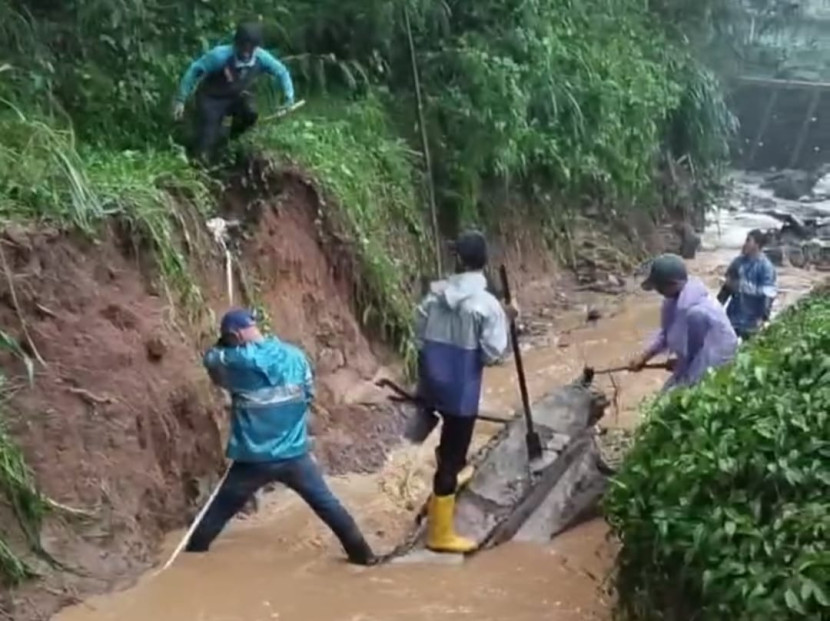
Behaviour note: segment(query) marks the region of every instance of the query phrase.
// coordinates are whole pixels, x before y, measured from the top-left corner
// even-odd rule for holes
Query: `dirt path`
[[[288,492],[278,491],[268,496],[257,516],[236,523],[220,537],[210,555],[198,557],[184,556],[162,576],[149,576],[126,592],[90,600],[55,617],[63,621],[268,621],[392,621],[440,619],[584,621],[610,619],[610,601],[602,586],[614,552],[603,521],[590,522],[562,536],[547,546],[509,544],[482,554],[465,564],[391,565],[371,569],[353,568],[343,563],[335,541],[301,503]],[[531,397],[576,378],[586,363],[598,368],[621,363],[642,346],[657,325],[659,299],[637,291],[615,302],[615,310],[606,302],[606,316],[594,327],[583,326],[563,334],[560,327],[581,324],[582,313],[557,320],[560,330],[546,345],[525,354]],[[433,467],[431,446],[402,448],[394,453],[378,475],[336,478],[334,486],[379,550],[391,549],[412,523],[413,513],[426,496]],[[602,423],[609,427],[631,427],[637,423],[637,404],[660,387],[666,376],[658,372],[616,375],[618,403]],[[483,410],[505,412],[518,404],[518,394],[512,365],[491,369],[486,378]],[[691,268],[714,288],[733,251],[706,252]],[[818,278],[815,274],[783,269],[780,274],[783,302],[787,304]],[[476,441],[481,444],[494,430],[483,423],[477,431]],[[609,379],[601,380],[612,391]]]

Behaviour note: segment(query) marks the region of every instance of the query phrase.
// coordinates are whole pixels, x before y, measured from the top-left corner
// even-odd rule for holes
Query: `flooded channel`
[[[288,492],[278,491],[267,496],[256,516],[234,522],[215,544],[209,555],[183,556],[164,574],[148,575],[128,591],[94,599],[58,614],[59,621],[336,621],[401,621],[457,619],[536,621],[581,621],[610,619],[610,600],[603,586],[614,552],[603,521],[597,520],[570,531],[546,546],[510,544],[482,553],[465,563],[393,564],[368,569],[352,567],[343,562],[335,540],[301,502]],[[599,368],[622,364],[639,349],[657,327],[659,299],[632,288],[632,294],[616,299],[596,326],[580,325],[580,314],[574,314],[571,331],[565,318],[557,321],[557,330],[547,345],[527,352],[525,362],[532,399],[577,377],[585,363]],[[343,477],[333,481],[334,487],[379,551],[391,550],[412,524],[414,513],[427,496],[433,467],[431,446],[400,448],[377,475]],[[704,250],[689,268],[715,290],[728,262],[735,255],[748,230],[762,223],[763,216],[725,211],[704,237]],[[616,405],[601,422],[602,426],[630,428],[637,424],[637,406],[661,386],[666,377],[659,371],[633,375],[622,372],[601,386],[617,393]],[[519,400],[512,363],[488,371],[482,410],[504,412],[514,409]],[[821,274],[784,267],[779,270],[780,307],[804,293]],[[483,423],[477,431],[476,443],[482,443],[495,429]],[[166,553],[175,546],[178,537],[171,537]]]

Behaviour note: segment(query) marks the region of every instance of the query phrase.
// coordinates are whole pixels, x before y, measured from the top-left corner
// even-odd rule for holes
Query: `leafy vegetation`
[[[617,589],[623,618],[650,620],[688,619],[749,621],[830,618],[830,353],[830,289],[818,291],[790,310],[739,354],[735,364],[710,376],[695,389],[677,392],[655,403],[606,499],[607,517],[622,544],[617,566]]]
[[[19,448],[0,423],[0,492],[5,502],[9,506],[26,541],[34,551],[40,551],[39,534],[41,525],[49,504],[37,489],[34,479]],[[0,538],[0,579],[9,584],[17,584],[33,576],[33,569],[7,544],[5,533]],[[24,363],[30,383],[34,381],[34,362],[19,345],[18,341],[3,331],[0,331],[0,352]],[[0,406],[6,400],[8,395],[14,388],[5,373],[0,373]]]

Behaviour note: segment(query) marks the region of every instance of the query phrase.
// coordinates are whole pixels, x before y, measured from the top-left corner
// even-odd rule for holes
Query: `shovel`
[[[607,375],[630,370],[628,365],[606,368],[598,370],[586,365],[583,369],[582,382],[587,385],[590,385],[596,375]],[[660,363],[651,363],[643,366],[643,370],[669,370],[671,363],[668,361]]]
[[[263,119],[262,118],[263,122],[269,122],[277,119],[297,110],[305,105],[305,100],[299,100],[291,106],[285,107],[278,110],[274,113],[267,116]]]
[[[515,319],[510,319],[510,335],[513,351],[527,430],[526,437],[526,444],[530,463],[541,461],[543,451],[540,438],[534,427],[523,364],[518,339],[518,332]],[[500,274],[502,290],[506,304],[511,304],[511,294],[508,281],[506,266],[500,265]]]
[[[393,381],[384,378],[377,381],[375,385],[382,388],[387,388],[396,394],[389,397],[389,401],[406,402],[415,405],[417,409],[407,422],[404,437],[414,444],[422,444],[439,423],[441,418],[419,397],[411,393]],[[482,414],[478,414],[476,418],[484,421],[502,424],[508,424],[511,419]]]

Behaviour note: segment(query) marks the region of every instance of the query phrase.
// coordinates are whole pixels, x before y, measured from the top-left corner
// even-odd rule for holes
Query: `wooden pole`
[[[420,130],[426,178],[428,198],[435,249],[436,265],[436,277],[440,278],[443,274],[440,238],[440,234],[438,225],[437,212],[430,154],[422,100],[421,89],[410,19],[407,6],[404,4],[403,10],[408,42],[416,101],[418,123]]]
[[[767,129],[778,98],[779,92],[779,88],[773,88],[766,105],[761,121],[759,125],[748,156],[744,165],[747,169],[751,169],[753,163],[760,143]]]
[[[822,95],[822,91],[818,89],[814,91],[807,109],[795,144],[792,151],[788,167],[791,169],[795,167],[800,159],[801,152],[814,116],[818,107]]]

